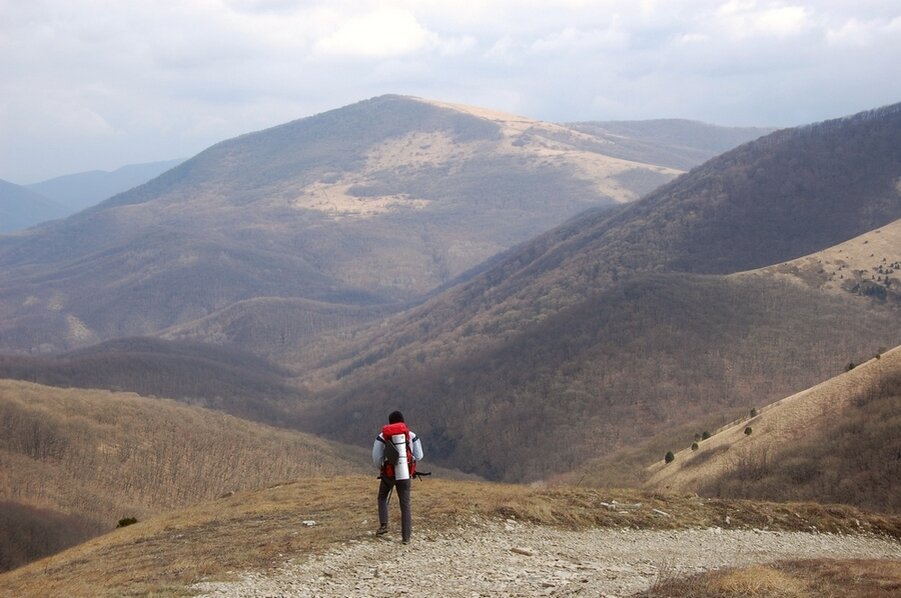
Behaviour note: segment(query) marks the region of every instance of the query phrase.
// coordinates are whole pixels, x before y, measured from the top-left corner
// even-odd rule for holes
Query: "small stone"
[[[317,525],[317,522],[313,520],[303,520],[302,524],[307,527],[312,527]]]
[[[534,552],[528,549],[521,548],[517,547],[514,547],[509,550],[514,553],[526,556],[534,556]]]

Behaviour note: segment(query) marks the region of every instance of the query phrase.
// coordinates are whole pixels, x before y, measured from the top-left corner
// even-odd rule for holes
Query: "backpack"
[[[399,452],[391,440],[392,435],[403,434],[406,436],[406,455],[410,480],[415,476],[416,463],[413,458],[411,446],[411,433],[404,422],[399,422],[394,424],[389,424],[383,427],[381,436],[384,446],[384,459],[382,467],[382,474],[390,478],[395,478],[395,467],[400,457]]]

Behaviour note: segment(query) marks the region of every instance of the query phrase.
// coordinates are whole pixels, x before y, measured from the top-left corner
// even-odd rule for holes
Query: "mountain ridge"
[[[28,234],[0,238],[0,311],[7,325],[0,328],[3,350],[57,352],[121,336],[144,336],[204,318],[232,304],[262,297],[301,299],[358,308],[408,302],[443,285],[489,258],[589,207],[634,200],[640,190],[676,175],[674,169],[616,159],[593,151],[590,136],[557,125],[493,114],[492,119],[422,100],[397,96],[383,96],[218,143],[144,184],[61,221]]]
[[[875,298],[830,294],[771,278],[756,280],[727,276],[740,271],[797,257],[798,251],[825,249],[876,227],[888,225],[901,215],[900,166],[901,112],[896,106],[794,131],[781,131],[740,147],[693,170],[637,202],[608,211],[589,213],[514,249],[497,266],[423,304],[339,343],[332,359],[314,361],[296,353],[296,366],[312,393],[321,397],[302,413],[308,429],[337,436],[374,423],[351,415],[387,409],[394,402],[403,402],[406,411],[436,421],[428,432],[439,439],[439,455],[490,478],[528,481],[550,473],[546,446],[510,453],[522,430],[537,427],[565,430],[581,440],[592,426],[602,426],[604,440],[594,448],[585,440],[565,449],[576,455],[615,449],[627,442],[620,428],[679,424],[690,405],[678,403],[682,392],[701,399],[690,406],[701,410],[747,405],[754,393],[773,398],[831,375],[855,354],[898,343],[899,311]],[[475,454],[473,439],[491,430],[493,450]],[[621,371],[619,391],[605,378]],[[631,361],[615,361],[628,342]],[[575,424],[557,408],[579,415]],[[688,318],[668,314],[676,307]]]

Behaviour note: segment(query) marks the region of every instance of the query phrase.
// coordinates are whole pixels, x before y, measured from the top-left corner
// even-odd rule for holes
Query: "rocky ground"
[[[420,532],[408,546],[392,535],[353,542],[316,557],[288,562],[275,571],[236,573],[237,581],[200,583],[193,588],[203,596],[220,598],[309,596],[326,597],[429,595],[452,597],[503,596],[625,596],[651,587],[657,580],[729,566],[768,562],[788,558],[901,558],[901,542],[871,536],[719,529],[664,531],[603,529],[586,531],[566,531],[508,520],[505,524],[478,522],[442,533]]]

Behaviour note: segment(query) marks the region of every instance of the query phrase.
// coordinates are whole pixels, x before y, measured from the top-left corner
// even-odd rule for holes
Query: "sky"
[[[0,178],[23,185],[68,173],[191,156],[220,141],[390,92],[474,105],[556,122],[666,118],[688,118],[721,125],[792,126],[836,117],[901,101],[901,0],[829,0],[802,2],[774,0],[551,0],[537,1],[407,0],[0,0]]]

